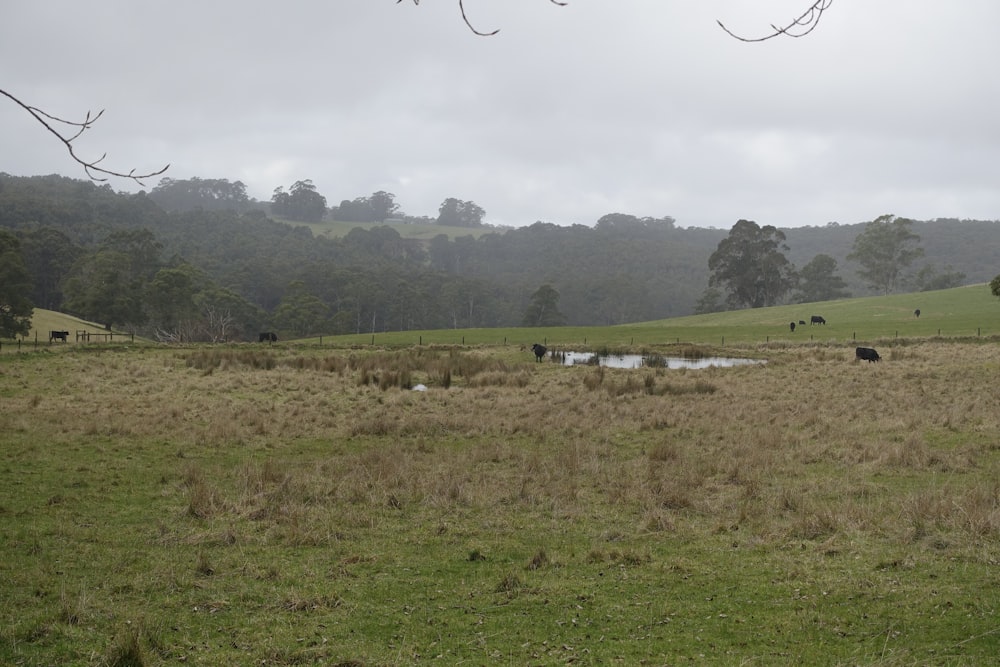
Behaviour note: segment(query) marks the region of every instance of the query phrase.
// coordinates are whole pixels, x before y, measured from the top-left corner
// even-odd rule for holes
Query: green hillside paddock
[[[86,321],[67,314],[36,308],[33,313],[31,325],[28,335],[17,339],[0,339],[0,353],[45,349],[61,345],[133,342],[134,338],[131,334],[117,330],[109,330],[98,324]],[[67,342],[49,340],[51,331],[68,331]]]
[[[440,344],[453,345],[530,345],[537,342],[551,346],[587,348],[591,349],[651,347],[690,343],[717,346],[775,343],[824,343],[849,345],[855,342],[890,342],[897,339],[941,337],[954,338],[1000,336],[1000,302],[984,284],[945,290],[740,310],[607,327],[513,328],[386,332],[316,338],[309,341],[335,347],[373,345],[391,347]],[[810,325],[811,315],[821,315],[827,325]],[[790,322],[796,322],[795,332],[791,331]]]
[[[992,337],[1000,335],[1000,302],[985,284],[943,290],[741,310],[606,327],[497,328],[382,332],[332,336],[326,335],[297,340],[295,344],[328,347],[360,347],[369,346],[399,348],[417,345],[491,345],[527,347],[536,342],[552,347],[588,349],[652,349],[679,344],[696,344],[716,347],[756,345],[770,343],[821,343],[835,345],[890,343],[898,339]],[[113,337],[99,325],[56,312],[36,308],[30,334],[20,341],[0,340],[0,352],[49,346],[48,331],[70,331],[69,343],[77,343],[77,332],[91,333],[88,343],[131,341],[128,333],[116,331]],[[810,324],[811,315],[820,315],[827,321],[826,325]],[[794,332],[788,325],[796,323]]]

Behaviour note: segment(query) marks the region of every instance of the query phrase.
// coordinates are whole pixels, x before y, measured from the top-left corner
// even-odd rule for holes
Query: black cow
[[[920,309],[916,309],[914,312],[915,317],[918,318],[920,317],[920,313],[921,313]]]
[[[803,320],[799,320],[798,323],[800,325],[804,325],[807,323]]]
[[[870,363],[880,361],[881,357],[875,349],[863,347],[856,347],[856,360],[865,360]]]
[[[276,333],[272,332],[264,332],[259,334],[259,342],[276,342],[278,339]]]
[[[794,322],[790,322],[790,331],[793,332],[794,332],[796,327],[796,323],[793,321]]]
[[[536,362],[541,362],[543,358],[547,351],[547,348],[544,346],[536,343],[533,344],[531,349],[536,357]]]
[[[64,342],[68,342],[69,331],[50,331],[49,342],[51,342],[54,340],[60,340]]]
[[[822,316],[814,315],[811,316],[810,325],[815,324],[821,324],[826,325],[826,320]]]

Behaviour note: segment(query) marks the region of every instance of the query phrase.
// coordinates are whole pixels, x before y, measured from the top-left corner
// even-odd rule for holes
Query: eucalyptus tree
[[[800,303],[824,301],[849,297],[850,293],[846,289],[846,283],[843,278],[836,274],[837,262],[833,257],[825,254],[818,254],[799,271],[799,278],[798,289],[794,300]]]
[[[272,212],[276,215],[300,222],[318,222],[322,220],[327,211],[327,202],[325,197],[318,193],[316,187],[309,179],[295,182],[286,193],[282,187],[276,188],[272,196]]]
[[[855,239],[852,252],[846,258],[857,263],[862,267],[856,272],[871,288],[884,294],[894,291],[900,284],[906,270],[914,260],[923,255],[924,251],[919,245],[920,237],[910,230],[914,221],[890,215],[882,215],[866,225],[864,230]]]
[[[33,308],[29,297],[31,289],[31,281],[21,253],[19,241],[12,233],[0,229],[0,338],[12,338],[18,335],[27,335],[30,329]]]
[[[566,318],[559,310],[558,305],[560,296],[558,291],[549,284],[543,284],[532,294],[530,303],[524,315],[523,326],[561,326],[566,324]]]
[[[717,249],[709,258],[708,266],[711,273],[709,280],[709,287],[724,287],[728,293],[726,300],[732,308],[749,307],[753,308],[777,305],[796,284],[796,274],[793,266],[782,252],[788,252],[784,233],[769,224],[761,228],[756,222],[741,219],[735,224],[726,238],[719,242]]]
[[[370,207],[372,211],[374,220],[378,222],[382,222],[391,217],[399,211],[399,204],[396,203],[394,194],[384,191],[379,191],[372,194],[368,199]]]
[[[52,310],[58,310],[62,307],[63,295],[62,284],[74,264],[84,252],[83,248],[75,244],[66,233],[53,227],[30,228],[23,232],[20,239],[24,261],[33,283],[31,297],[36,306]]]
[[[448,198],[441,204],[436,224],[445,226],[464,227],[481,227],[486,212],[474,202],[461,200],[454,198]]]
[[[198,210],[210,211],[217,210],[234,210],[240,212],[249,210],[251,203],[244,183],[240,181],[231,182],[226,179],[203,179],[195,177],[190,179],[182,179],[162,178],[150,192],[148,196],[165,210],[180,212]]]

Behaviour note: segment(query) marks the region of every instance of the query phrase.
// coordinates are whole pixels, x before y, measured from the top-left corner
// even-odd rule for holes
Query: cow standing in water
[[[547,350],[545,346],[535,343],[531,348],[536,358],[536,362],[541,362]]]

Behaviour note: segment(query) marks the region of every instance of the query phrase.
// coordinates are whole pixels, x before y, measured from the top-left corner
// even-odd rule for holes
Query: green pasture
[[[689,343],[717,346],[804,342],[842,344],[886,342],[901,338],[952,337],[984,337],[1000,335],[1000,302],[985,284],[938,291],[848,299],[820,303],[788,305],[682,317],[650,322],[603,327],[497,328],[389,332],[316,338],[310,341],[335,346],[375,345],[395,347],[400,346],[444,344],[529,346],[536,342],[552,346],[594,348],[650,347]],[[822,315],[827,325],[809,325],[811,315]],[[794,333],[790,330],[789,322],[797,323]],[[913,314],[918,307],[922,312],[919,319]]]
[[[18,340],[0,339],[0,353],[36,350],[85,341],[77,341],[77,334],[90,334],[90,344],[129,341],[133,339],[126,333],[119,330],[110,331],[101,325],[59,312],[37,308],[33,312],[31,326],[28,335]],[[69,331],[68,341],[64,344],[60,341],[49,342],[49,331]]]
[[[293,341],[297,345],[313,345],[325,347],[407,347],[418,345],[510,346],[517,350],[537,342],[553,347],[589,349],[652,349],[690,343],[715,347],[756,345],[769,343],[884,344],[900,339],[939,337],[952,338],[1000,336],[1000,302],[984,284],[937,291],[848,299],[810,304],[799,304],[733,311],[606,327],[493,328],[383,332],[315,337]],[[68,330],[72,341],[77,330],[103,335],[108,332],[100,325],[52,311],[36,308],[30,334],[21,342],[24,349],[48,344],[49,330]],[[19,349],[14,341],[0,341],[0,352]],[[827,321],[826,325],[809,324],[811,315],[822,315]],[[797,323],[795,332],[790,331],[789,322]],[[914,311],[919,308],[922,316],[915,318]]]
[[[470,236],[477,238],[485,234],[498,231],[487,227],[468,228],[429,224],[393,224],[332,221],[324,221],[316,223],[311,223],[275,218],[276,221],[291,225],[308,227],[316,237],[342,238],[355,228],[370,230],[376,227],[387,226],[397,231],[402,238],[429,241],[442,234],[453,240],[458,237]]]

